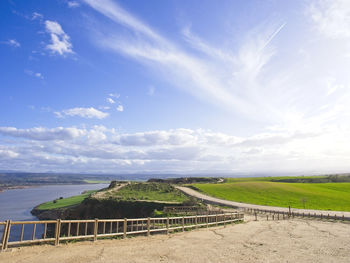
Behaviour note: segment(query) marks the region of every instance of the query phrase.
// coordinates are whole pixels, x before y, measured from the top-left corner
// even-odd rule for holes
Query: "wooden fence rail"
[[[262,209],[244,208],[244,212],[247,213],[254,214],[257,218],[257,215],[262,214],[263,214],[267,215],[267,220],[269,219],[268,214],[272,220],[276,219],[277,220],[281,219],[298,217],[305,218],[313,218],[324,219],[335,220],[346,221],[350,221],[350,217],[346,217],[343,215],[332,214],[331,212],[326,214],[322,213],[318,213],[314,212],[315,213],[307,212],[296,212],[292,211],[290,212],[284,211],[266,210]]]
[[[92,239],[95,241],[100,238],[120,236],[124,238],[128,235],[145,234],[148,236],[152,233],[160,232],[167,233],[171,231],[184,231],[188,229],[221,225],[226,225],[226,224],[244,220],[244,213],[233,212],[235,213],[228,213],[209,215],[203,215],[176,217],[123,219],[104,219],[82,220],[64,220],[26,221],[14,221],[8,220],[5,222],[0,222],[0,234],[2,230],[2,237],[0,247],[2,251],[7,249],[10,246],[19,246],[28,244],[50,242],[57,246],[61,241],[85,239]],[[11,235],[12,228],[19,228],[16,235]],[[39,225],[41,230],[37,232]],[[26,235],[24,235],[26,229]]]

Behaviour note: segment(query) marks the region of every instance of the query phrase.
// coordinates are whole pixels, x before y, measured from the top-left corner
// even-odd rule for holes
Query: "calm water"
[[[60,197],[67,197],[80,194],[86,190],[92,190],[99,189],[109,186],[106,184],[84,184],[82,185],[53,185],[36,187],[23,189],[19,189],[7,190],[0,193],[0,221],[4,221],[10,219],[14,221],[31,220],[37,220],[37,218],[31,215],[30,211],[37,205],[42,203],[56,199]]]
[[[60,197],[68,197],[80,194],[86,190],[92,190],[104,188],[108,186],[108,184],[84,184],[82,185],[54,185],[44,186],[22,189],[7,190],[0,193],[0,221],[4,221],[10,219],[14,221],[18,221],[39,220],[34,216],[29,212],[38,204],[56,199]],[[11,228],[11,233],[10,240],[18,240],[20,233],[19,226]],[[31,229],[25,229],[24,239],[28,239],[31,234]],[[40,237],[43,227],[42,225],[38,225],[36,237]],[[0,227],[0,240],[2,235],[3,229]]]

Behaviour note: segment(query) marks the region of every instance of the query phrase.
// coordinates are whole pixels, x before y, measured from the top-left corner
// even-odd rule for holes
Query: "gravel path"
[[[237,208],[248,208],[264,210],[268,210],[284,212],[288,212],[288,208],[268,206],[249,204],[231,201],[221,199],[209,196],[199,192],[187,187],[183,187],[177,186],[177,188],[186,194],[197,198],[209,203],[214,204],[229,206]],[[305,209],[300,209],[292,208],[291,211],[293,212],[317,214],[324,214],[322,215],[326,216],[329,214],[333,216],[334,215],[341,217],[344,215],[344,217],[350,218],[350,212],[336,211],[317,210]]]
[[[298,219],[275,221],[252,221],[247,218],[248,222],[235,225],[199,229],[188,232],[181,232],[168,235],[160,234],[149,237],[141,236],[119,240],[99,240],[95,242],[90,241],[78,242],[56,247],[51,245],[41,245],[10,249],[5,252],[0,252],[0,262],[13,263],[78,263],[147,262],[159,262],[200,263],[213,262],[224,263],[233,262],[237,263],[264,262],[274,263],[287,262],[309,263],[313,262],[322,263],[348,263],[350,258],[350,229],[349,224],[328,222],[319,220],[302,220]]]

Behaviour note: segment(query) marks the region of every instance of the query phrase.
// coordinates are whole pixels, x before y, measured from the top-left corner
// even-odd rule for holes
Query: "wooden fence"
[[[318,213],[314,212],[315,213],[307,212],[309,213],[304,212],[284,211],[266,210],[262,209],[244,208],[244,212],[247,213],[254,214],[256,218],[259,214],[265,214],[267,219],[277,220],[281,219],[298,217],[301,218],[313,218],[322,219],[335,220],[346,221],[350,221],[350,217],[346,217],[343,215],[339,216],[341,215],[333,214],[332,216],[331,212],[326,214],[322,213]]]
[[[0,246],[1,250],[5,250],[11,246],[19,246],[28,244],[50,242],[57,246],[62,241],[85,239],[92,239],[95,241],[99,238],[113,237],[120,236],[124,238],[128,235],[145,234],[149,236],[152,233],[168,233],[171,231],[184,231],[188,229],[221,225],[226,225],[226,224],[244,220],[244,214],[236,212],[234,213],[227,213],[211,215],[202,215],[178,217],[148,218],[126,219],[105,219],[83,220],[65,220],[29,221],[13,221],[9,220],[5,222],[0,222],[0,231],[2,230],[2,237]],[[17,228],[18,232],[16,236],[11,235],[12,228]],[[40,226],[40,233],[37,232],[38,226]]]

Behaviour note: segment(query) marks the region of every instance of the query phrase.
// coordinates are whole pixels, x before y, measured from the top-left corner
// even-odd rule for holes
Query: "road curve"
[[[200,199],[207,203],[226,206],[237,208],[247,208],[265,210],[284,212],[288,212],[290,209],[283,207],[279,207],[259,205],[249,204],[232,201],[226,200],[221,199],[206,195],[190,188],[186,187],[176,186],[177,190],[178,189],[187,195]],[[350,212],[338,211],[319,210],[301,209],[291,208],[292,212],[317,214],[321,214],[325,216],[330,215],[334,216],[335,215],[341,217],[344,215],[344,217],[350,218]]]

